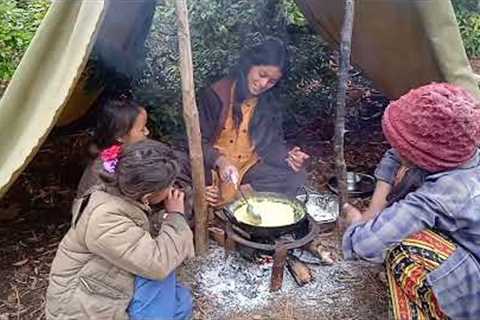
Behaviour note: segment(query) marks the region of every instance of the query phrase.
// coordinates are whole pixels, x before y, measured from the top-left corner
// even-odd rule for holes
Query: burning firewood
[[[328,251],[324,251],[318,250],[319,251],[319,255],[322,261],[327,265],[333,265],[335,262],[332,257],[332,252]]]
[[[222,228],[214,227],[209,227],[208,230],[210,234],[211,238],[213,238],[220,246],[224,246],[225,236],[224,230],[220,229]]]
[[[287,268],[292,275],[299,286],[302,286],[306,284],[311,282],[314,279],[311,271],[307,266],[296,258],[292,257],[288,257],[287,260]]]
[[[310,252],[316,256],[321,259],[322,264],[328,265],[332,265],[336,262],[332,256],[332,252],[324,249],[321,245],[312,243],[308,248],[309,252]]]

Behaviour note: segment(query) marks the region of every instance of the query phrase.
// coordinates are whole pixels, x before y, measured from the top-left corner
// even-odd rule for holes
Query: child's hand
[[[184,205],[184,199],[185,193],[175,188],[171,188],[170,192],[164,204],[166,212],[176,212],[181,213],[183,214],[185,210]]]
[[[216,207],[219,203],[221,199],[220,190],[217,186],[213,185],[209,186],[207,186],[206,189],[205,198],[209,205],[213,207]]]

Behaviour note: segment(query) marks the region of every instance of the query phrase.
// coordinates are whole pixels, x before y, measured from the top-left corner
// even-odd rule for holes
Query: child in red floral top
[[[147,139],[150,132],[147,127],[148,116],[146,110],[136,102],[123,98],[124,99],[112,100],[103,105],[98,118],[94,136],[94,146],[98,155],[87,167],[82,176],[77,189],[77,198],[81,197],[91,189],[100,186],[104,183],[100,177],[102,170],[112,174],[116,165],[117,157],[126,146]],[[175,186],[185,193],[185,211],[187,219],[191,225],[193,210],[193,192],[188,155],[184,152],[176,150],[168,145],[158,142],[165,146],[165,154],[173,154],[180,167],[180,172],[175,181]]]
[[[99,176],[100,171],[104,169],[108,172],[113,172],[114,161],[110,158],[116,158],[115,154],[120,152],[122,145],[126,145],[143,140],[148,136],[149,132],[147,125],[147,112],[143,107],[133,101],[125,100],[111,100],[102,107],[96,126],[94,140],[95,146],[100,152],[100,157],[97,157],[86,169],[83,174],[77,189],[77,197],[80,197],[92,187],[101,184]]]

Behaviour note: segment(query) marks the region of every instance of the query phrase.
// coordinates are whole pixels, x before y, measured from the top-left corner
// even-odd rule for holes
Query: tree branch
[[[346,177],[346,167],[344,155],[345,112],[347,84],[349,77],[351,45],[354,15],[354,0],[345,0],[345,13],[341,32],[340,55],[340,64],[337,94],[336,123],[335,128],[335,138],[336,168],[337,184],[339,199],[340,221],[344,217],[343,206],[348,200]]]
[[[193,74],[193,68],[191,44],[186,0],[176,0],[176,6],[179,40],[180,68],[182,84],[183,112],[187,132],[189,147],[192,172],[193,185],[195,197],[195,246],[197,254],[205,253],[208,249],[208,215],[207,204],[205,198],[205,186],[204,161],[201,142],[201,134],[199,122],[198,111],[195,98],[195,92]]]

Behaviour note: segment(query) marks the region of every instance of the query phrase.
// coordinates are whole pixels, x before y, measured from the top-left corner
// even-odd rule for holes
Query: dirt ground
[[[386,287],[382,279],[382,267],[357,261],[343,261],[339,248],[340,238],[337,232],[321,236],[321,249],[330,251],[335,261],[333,265],[308,265],[314,278],[313,282],[300,287],[288,271],[284,272],[283,287],[277,292],[270,292],[270,281],[271,263],[263,264],[249,262],[236,253],[226,259],[224,249],[212,243],[206,257],[199,257],[189,263],[179,272],[179,276],[187,286],[192,287],[196,300],[195,319],[225,319],[226,314],[231,319],[245,320],[250,319],[266,320],[271,319],[283,320],[302,319],[387,319]]]
[[[49,269],[59,242],[69,227],[70,215],[69,211],[78,179],[87,160],[84,154],[87,138],[85,133],[64,133],[54,132],[0,203],[0,285],[0,320],[15,319],[44,319],[45,290],[48,284]],[[227,263],[223,257],[223,251],[213,244],[208,256],[197,258],[182,269],[181,276],[193,290],[196,302],[194,319],[279,319],[386,319],[385,285],[378,276],[379,268],[365,263],[342,261],[339,246],[339,236],[336,232],[323,236],[324,243],[338,260],[333,266],[312,266],[315,282],[304,287],[298,287],[286,272],[284,289],[274,295],[260,290],[256,293],[264,292],[264,296],[238,301],[235,295],[228,299],[228,290],[215,293],[210,285],[216,271],[204,268],[222,261],[225,270],[239,264],[250,269],[240,257]],[[363,87],[350,89],[349,116],[346,150],[347,167],[358,172],[372,173],[387,146],[380,130],[379,113],[387,101]],[[292,143],[300,145],[312,155],[309,171],[309,185],[318,190],[326,190],[328,177],[332,176],[334,166],[333,147],[330,141],[317,138],[325,136],[324,121],[320,118],[317,125],[298,130]],[[263,283],[269,279],[269,274],[263,274],[256,283]],[[241,275],[240,271],[230,270],[233,274]],[[367,199],[355,203],[364,205]]]

